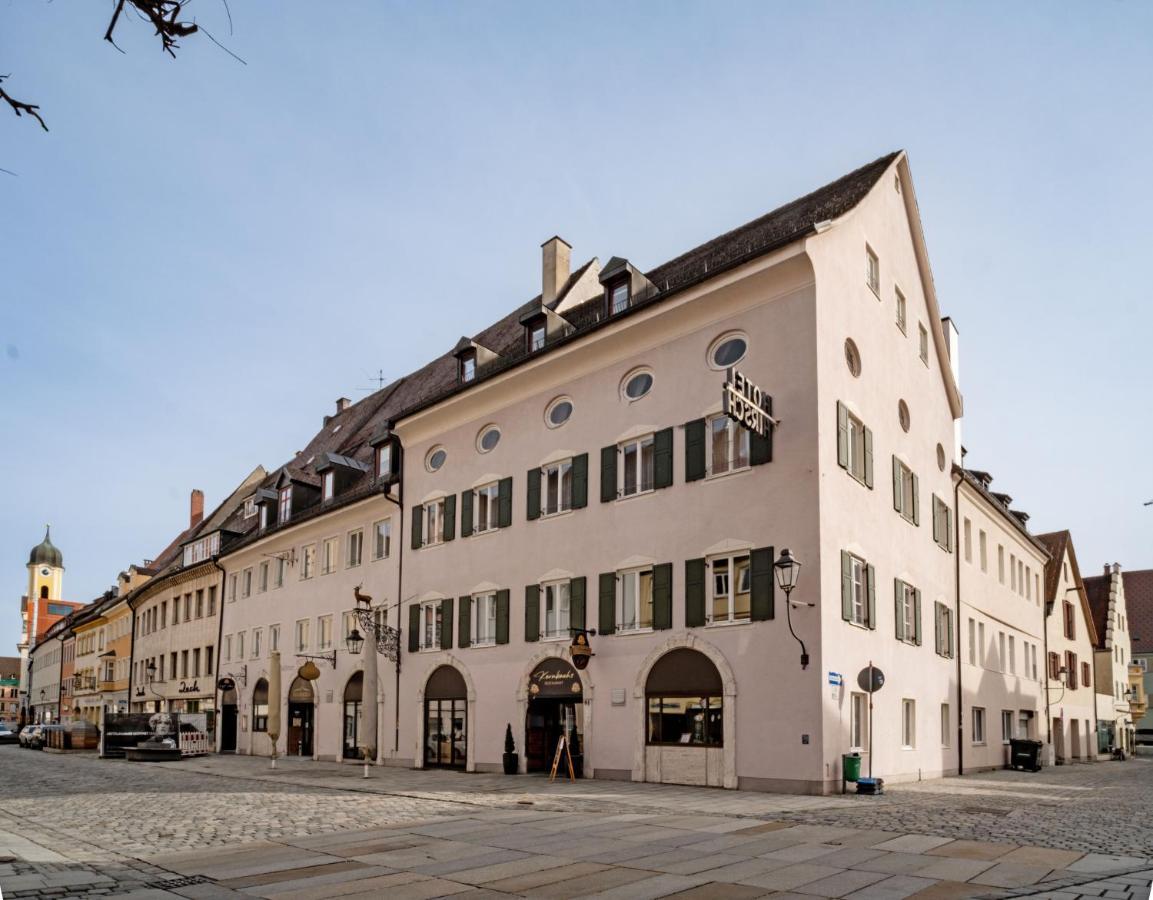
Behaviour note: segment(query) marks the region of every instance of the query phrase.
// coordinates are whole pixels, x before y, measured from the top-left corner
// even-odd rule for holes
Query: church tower
[[[47,526],[44,540],[31,550],[28,565],[29,578],[27,596],[31,605],[33,600],[59,600],[62,596],[62,582],[64,570],[62,554],[50,541],[50,526]]]

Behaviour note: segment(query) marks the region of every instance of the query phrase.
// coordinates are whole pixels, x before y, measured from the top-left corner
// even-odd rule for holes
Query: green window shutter
[[[420,613],[420,608],[419,604],[415,604],[409,607],[409,618],[408,649],[411,654],[419,651]],[[370,651],[376,648],[370,647]]]
[[[864,427],[864,448],[865,480],[866,486],[872,489],[874,485],[873,464],[873,435],[871,429]]]
[[[588,501],[588,453],[583,453],[574,457],[572,461],[572,509],[586,508]]]
[[[938,655],[944,656],[943,647],[944,642],[943,627],[943,618],[941,612],[941,604],[937,602],[934,606],[934,619],[935,651]]]
[[[442,600],[440,604],[441,610],[440,635],[440,649],[444,650],[451,649],[453,645],[454,607],[454,601],[452,597]]]
[[[473,512],[474,492],[470,490],[461,493],[461,536],[466,537],[471,536],[473,529]]]
[[[616,576],[614,572],[599,574],[599,593],[598,630],[601,635],[610,635],[615,633],[615,598]]]
[[[752,550],[750,557],[751,593],[750,603],[751,609],[751,619],[755,621],[772,620],[775,615],[773,564],[774,548],[770,547]]]
[[[540,613],[539,609],[540,597],[540,588],[539,584],[526,585],[525,592],[525,642],[534,642],[539,640],[540,626]]]
[[[468,648],[471,643],[471,624],[472,600],[471,596],[463,596],[459,598],[459,609],[458,646],[462,648]]]
[[[954,629],[952,611],[945,608],[946,634],[946,656],[953,658],[954,654]]]
[[[443,540],[446,542],[451,541],[455,538],[456,524],[456,494],[450,494],[445,498],[444,503]]]
[[[684,427],[685,439],[685,481],[689,482],[702,479],[706,476],[706,420],[702,418],[687,422]]]
[[[848,469],[849,461],[848,410],[839,400],[837,406],[837,442],[838,464],[841,468]]]
[[[903,509],[901,483],[901,465],[895,454],[892,458],[893,507],[898,512],[903,514]]]
[[[672,628],[672,567],[671,563],[653,565],[653,630],[664,630]]]
[[[875,570],[873,565],[869,564],[867,568],[868,614],[868,626],[870,630],[875,630],[877,625],[875,594]]]
[[[914,636],[916,645],[921,647],[922,643],[921,610],[921,591],[917,588],[914,592]]]
[[[941,542],[939,523],[940,519],[938,512],[939,501],[935,493],[932,498],[932,516],[933,538],[934,542],[939,543]]]
[[[497,524],[499,528],[509,527],[512,523],[512,490],[513,480],[511,476],[500,480],[498,484],[498,507]],[[468,520],[471,522],[471,515]]]
[[[613,502],[617,496],[617,447],[613,445],[601,449],[601,502]]]
[[[917,475],[914,472],[911,477],[912,479],[912,517],[914,525],[919,525],[919,483]]]
[[[528,520],[535,520],[540,517],[541,509],[541,470],[538,466],[528,470],[526,484],[526,516]]]
[[[946,506],[946,523],[947,527],[946,540],[946,549],[950,551],[954,551],[954,534],[953,511],[951,507]]]
[[[654,437],[654,489],[667,488],[673,484],[673,431],[671,427],[655,432]]]
[[[852,621],[852,574],[851,555],[845,551],[841,551],[841,586],[842,618],[846,621]]]
[[[904,621],[903,598],[902,583],[900,579],[894,579],[894,598],[895,620],[895,635],[897,640],[901,641],[905,640],[906,636],[904,630]]]
[[[750,434],[750,464],[755,466],[772,462],[773,425],[770,421],[767,425],[766,435],[762,436],[754,432]],[[763,407],[766,413],[772,415],[772,399],[766,396],[763,400]]]
[[[496,592],[496,604],[497,608],[496,625],[496,644],[508,644],[509,638],[510,590],[504,589]]]
[[[702,558],[685,560],[685,621],[686,627],[700,627],[706,624],[706,560]]]
[[[423,517],[424,513],[423,506],[419,505],[412,508],[411,543],[411,547],[415,550],[420,549],[423,544],[422,535]]]
[[[587,627],[586,601],[587,589],[587,583],[585,576],[578,576],[570,580],[570,627],[582,629]]]

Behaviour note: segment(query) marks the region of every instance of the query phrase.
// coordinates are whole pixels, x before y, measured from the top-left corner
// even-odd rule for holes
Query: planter
[[[503,770],[505,775],[514,775],[518,773],[518,767],[519,759],[517,753],[503,753]]]

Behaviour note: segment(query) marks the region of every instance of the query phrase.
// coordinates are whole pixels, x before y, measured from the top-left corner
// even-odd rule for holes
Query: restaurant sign
[[[529,698],[573,698],[580,699],[582,692],[582,685],[576,670],[565,660],[558,658],[551,658],[543,661],[534,669],[529,679]]]
[[[722,393],[722,408],[725,415],[763,438],[768,436],[770,428],[776,423],[771,414],[771,398],[737,369],[729,367]]]

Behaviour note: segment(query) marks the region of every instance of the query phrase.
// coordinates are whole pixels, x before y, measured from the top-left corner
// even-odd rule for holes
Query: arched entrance
[[[645,781],[722,786],[725,780],[724,762],[726,705],[723,682],[717,667],[705,654],[693,649],[683,647],[671,650],[659,658],[650,669],[645,682]]]
[[[524,742],[527,772],[545,772],[550,770],[559,740],[563,735],[568,744],[576,774],[581,777],[583,765],[583,686],[577,671],[568,661],[558,657],[550,657],[539,663],[529,676],[528,695]]]
[[[363,750],[360,745],[361,714],[363,697],[363,673],[357,671],[348,681],[344,690],[343,723],[343,758],[348,759],[363,759]]]
[[[467,712],[467,687],[461,674],[453,666],[443,665],[435,669],[429,678],[424,691],[425,706],[424,717],[424,767],[465,768],[467,759],[468,721]]]
[[[288,722],[286,755],[308,757],[313,756],[314,706],[314,696],[312,683],[298,676],[291,684],[288,696]]]
[[[235,753],[237,748],[237,734],[238,700],[236,690],[230,689],[222,693],[221,720],[221,734],[220,753]]]

